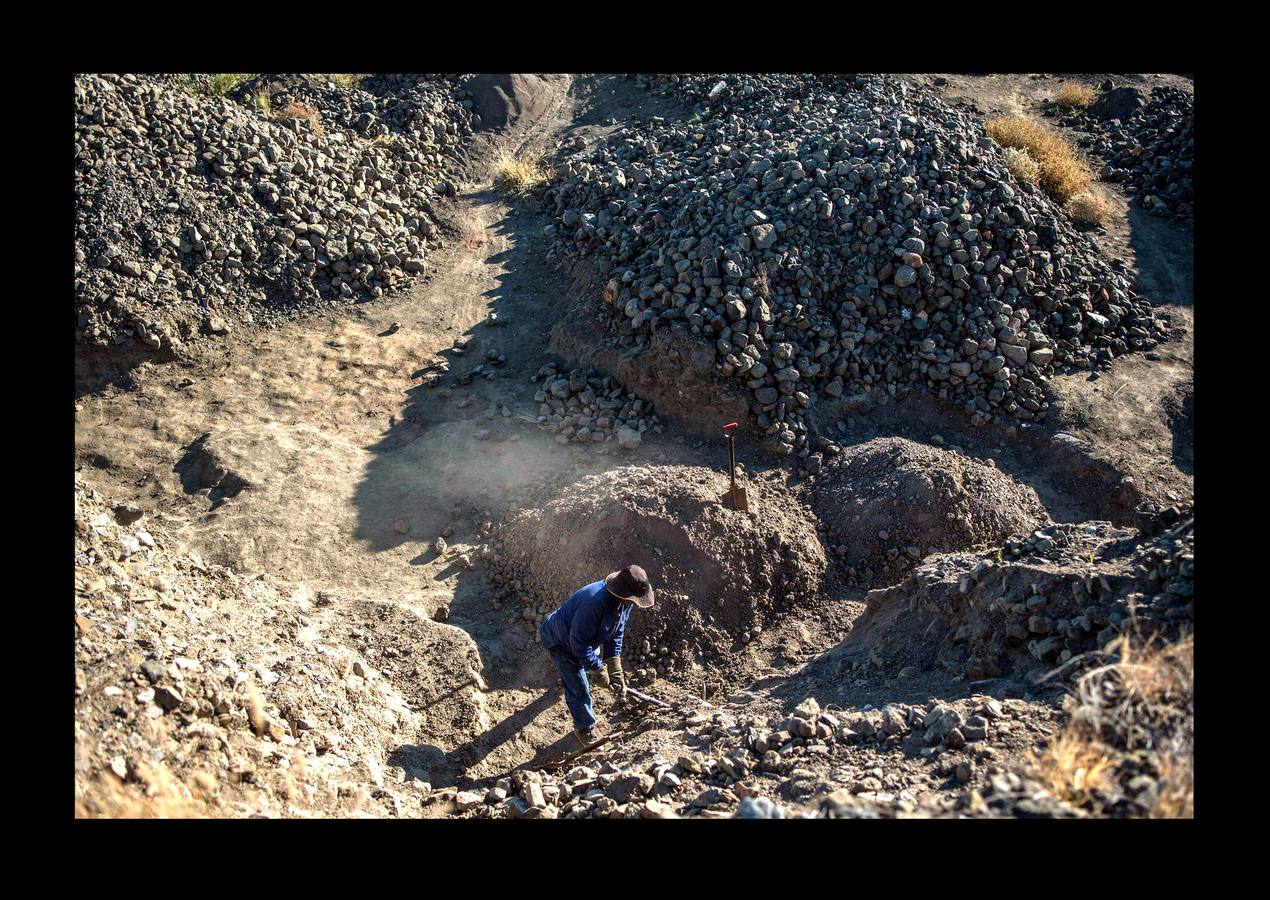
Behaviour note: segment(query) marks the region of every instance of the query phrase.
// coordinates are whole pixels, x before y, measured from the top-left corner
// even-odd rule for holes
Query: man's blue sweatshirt
[[[624,635],[624,628],[633,606],[610,596],[605,587],[604,580],[600,580],[585,586],[574,593],[564,604],[549,615],[541,627],[540,634],[543,646],[589,670],[599,670],[603,664],[595,649],[603,645],[603,658],[620,656]]]

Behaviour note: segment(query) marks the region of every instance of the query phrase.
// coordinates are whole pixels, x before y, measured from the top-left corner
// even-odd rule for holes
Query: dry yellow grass
[[[1184,818],[1194,816],[1193,747],[1188,726],[1193,693],[1193,635],[1162,647],[1123,635],[1109,650],[1117,659],[1082,676],[1072,699],[1073,714],[1066,727],[1041,752],[1028,754],[1028,772],[1056,796],[1079,806],[1095,804],[1099,796],[1114,793],[1121,764],[1128,763],[1133,748],[1153,746],[1158,763],[1156,800],[1146,814],[1153,818]]]
[[[345,89],[358,88],[366,76],[361,74],[329,74],[329,78],[338,86]]]
[[[142,769],[140,784],[125,784],[110,772],[100,773],[83,784],[77,784],[75,807],[75,818],[196,818],[209,816],[209,809],[187,786],[182,784],[163,767]],[[204,795],[206,790],[201,783],[195,783],[195,790]]]
[[[1026,149],[1016,148],[1007,148],[1004,152],[1005,163],[1008,170],[1020,181],[1030,183],[1036,183],[1040,175],[1040,167]]]
[[[1066,204],[1066,208],[1070,216],[1077,221],[1102,225],[1111,216],[1113,209],[1111,202],[1100,192],[1090,189],[1074,195]]]
[[[550,182],[552,173],[540,155],[528,154],[515,157],[503,151],[496,162],[495,175],[495,183],[508,194],[519,195],[527,193]]]
[[[325,133],[320,115],[315,108],[307,104],[296,101],[291,101],[271,113],[276,120],[299,119],[308,121],[314,133],[322,137]]]
[[[1038,184],[1048,195],[1065,204],[1071,197],[1086,190],[1093,179],[1093,170],[1065,137],[1043,123],[1027,117],[1012,116],[989,119],[985,126],[988,135],[1004,147],[1026,150],[1039,168]]]
[[[1097,98],[1097,94],[1094,89],[1086,85],[1075,83],[1066,83],[1055,92],[1052,98],[1053,102],[1058,106],[1066,108],[1084,110],[1091,106]]]
[[[1028,763],[1033,775],[1055,796],[1079,806],[1094,800],[1097,793],[1107,793],[1114,785],[1115,754],[1110,748],[1090,736],[1085,729],[1070,728],[1060,734],[1038,754],[1030,751]]]

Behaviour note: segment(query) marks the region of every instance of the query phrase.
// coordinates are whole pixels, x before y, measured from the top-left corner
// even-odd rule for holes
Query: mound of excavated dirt
[[[640,346],[622,347],[609,340],[591,310],[579,303],[566,319],[553,327],[550,350],[575,365],[595,365],[615,373],[619,381],[639,396],[648,400],[662,413],[690,431],[716,436],[721,423],[748,419],[749,406],[745,396],[733,385],[715,376],[713,351],[707,346],[669,329],[662,329]]]
[[[1191,632],[1193,621],[1193,507],[1145,514],[1140,529],[1116,528],[1105,522],[1052,524],[1027,542],[1007,542],[1000,554],[951,554],[930,559],[901,584],[869,593],[866,611],[837,652],[860,667],[874,664],[890,676],[911,665],[916,671],[940,666],[973,681],[1009,676],[1034,680],[1044,672],[1084,654],[1097,654],[1123,633],[1160,636],[1173,640]]]
[[[953,452],[890,436],[851,447],[830,461],[816,481],[814,507],[825,524],[829,540],[850,570],[849,574],[867,583],[892,579],[931,553],[970,549],[1034,530],[1049,519],[1035,491],[987,464]]]
[[[634,466],[586,477],[540,508],[524,510],[503,529],[492,576],[507,594],[518,594],[535,626],[577,589],[626,564],[639,564],[648,571],[658,597],[654,610],[636,610],[629,620],[624,658],[638,679],[681,668],[697,660],[726,655],[791,604],[814,600],[827,564],[811,515],[782,488],[771,483],[748,483],[752,512],[747,514],[721,505],[718,499],[727,486],[724,474],[694,466]]]
[[[473,77],[463,85],[471,97],[472,110],[475,115],[474,122],[478,129],[483,131],[504,129],[526,116],[531,121],[537,119],[548,109],[552,94],[550,87],[538,76],[530,74],[480,74]]]

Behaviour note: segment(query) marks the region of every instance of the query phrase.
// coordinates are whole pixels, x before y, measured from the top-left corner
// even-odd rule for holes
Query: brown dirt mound
[[[814,507],[826,526],[827,536],[854,575],[866,583],[892,580],[931,553],[965,550],[1001,541],[1013,535],[1026,534],[1048,521],[1048,515],[1034,490],[989,465],[959,454],[893,436],[850,447],[830,462],[816,480]]]
[[[749,404],[743,392],[718,376],[713,347],[691,339],[674,329],[662,329],[631,346],[623,347],[608,334],[607,324],[597,318],[591,306],[590,287],[599,292],[603,287],[595,287],[594,273],[583,265],[574,270],[581,296],[566,318],[553,327],[550,350],[573,365],[593,366],[612,373],[629,389],[651,402],[663,414],[691,433],[717,436],[720,425],[733,421],[748,422]]]
[[[530,74],[479,74],[470,79],[464,86],[472,94],[473,110],[480,118],[478,129],[484,131],[503,129],[525,117],[532,121],[544,114],[552,99],[551,88],[538,76]]]
[[[1144,531],[1098,522],[1053,524],[1027,542],[1009,541],[999,553],[939,555],[928,560],[903,583],[868,594],[865,612],[833,655],[854,663],[855,669],[877,666],[885,676],[896,677],[907,667],[916,672],[940,667],[971,682],[1006,677],[1033,681],[1057,666],[1098,655],[1123,633],[1177,640],[1193,629],[1193,507],[1149,517]],[[843,668],[843,678],[855,674]]]
[[[748,486],[752,512],[747,514],[722,506],[717,499],[726,487],[724,474],[695,466],[631,466],[581,479],[544,507],[523,511],[503,529],[493,579],[509,594],[517,594],[536,626],[575,590],[630,562],[646,568],[658,594],[654,610],[633,612],[623,656],[639,679],[690,666],[693,662],[725,656],[791,604],[814,601],[827,565],[812,516],[777,483],[751,481]]]

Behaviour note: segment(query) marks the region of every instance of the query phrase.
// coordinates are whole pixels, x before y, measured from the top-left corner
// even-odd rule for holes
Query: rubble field
[[[257,74],[78,75],[75,80],[75,435],[74,512],[75,816],[85,818],[1192,818],[1194,641],[1193,86],[1186,75],[719,75]],[[649,572],[657,603],[631,613],[622,654],[631,687],[665,704],[620,699],[592,681],[602,745],[581,749],[538,627],[576,589],[633,562]],[[995,116],[1035,118],[1084,156],[1109,212],[1101,224],[1078,220],[984,130]],[[748,491],[748,512],[722,503],[732,476]],[[736,421],[734,472],[720,427]]]

